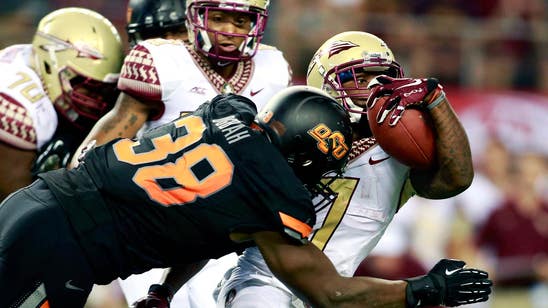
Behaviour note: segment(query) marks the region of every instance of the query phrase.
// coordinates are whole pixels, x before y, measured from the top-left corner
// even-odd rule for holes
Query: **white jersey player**
[[[18,188],[31,184],[34,173],[65,166],[69,155],[82,140],[77,140],[75,146],[71,147],[70,140],[87,133],[94,122],[112,106],[117,95],[115,86],[123,58],[122,44],[118,33],[109,21],[99,14],[88,9],[74,8],[65,8],[52,12],[41,19],[31,44],[21,44],[8,47],[0,52],[0,148],[2,159],[0,166],[4,176],[0,180],[0,200]]]
[[[428,198],[445,198],[458,194],[469,186],[473,175],[470,151],[464,131],[446,99],[431,111],[437,131],[437,144],[438,166],[432,170],[422,171],[409,168],[384,152],[371,135],[363,109],[370,93],[367,85],[378,75],[382,74],[397,78],[402,77],[403,73],[386,44],[376,36],[363,32],[343,32],[327,40],[315,54],[308,68],[307,84],[325,90],[340,101],[350,112],[355,128],[355,139],[349,164],[341,179],[336,179],[330,186],[338,195],[332,204],[318,213],[315,230],[310,239],[329,257],[341,275],[352,276],[360,263],[376,245],[399,208],[415,193]],[[304,305],[285,286],[272,275],[257,248],[247,248],[239,258],[237,266],[226,273],[217,291],[217,307],[287,307]],[[408,86],[421,79],[406,79]],[[455,174],[452,178],[442,177],[441,174]]]
[[[181,40],[151,39],[143,41],[131,49],[124,62],[118,86],[122,93],[115,107],[96,126],[82,146],[94,139],[99,144],[103,144],[117,137],[134,137],[142,132],[177,118],[182,113],[195,110],[199,105],[221,93],[235,93],[248,97],[260,108],[275,94],[290,85],[292,76],[290,68],[282,53],[274,47],[260,44],[266,23],[269,1],[254,1],[234,0],[228,5],[223,1],[186,1],[187,25],[190,43]],[[225,271],[236,264],[237,256],[233,254],[210,262],[173,297],[170,307],[215,307],[213,291]],[[119,281],[127,301],[130,305],[147,294],[150,285],[161,282],[164,270],[156,269],[143,274],[135,275]]]

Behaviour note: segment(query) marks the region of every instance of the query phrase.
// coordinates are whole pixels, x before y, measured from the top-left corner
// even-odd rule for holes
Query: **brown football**
[[[384,151],[402,163],[413,168],[424,169],[431,168],[436,162],[436,158],[435,135],[431,117],[427,110],[411,108],[406,109],[402,117],[395,126],[389,126],[389,117],[386,118],[383,123],[377,124],[376,117],[378,112],[389,97],[385,96],[379,98],[371,110],[368,110],[368,121],[372,132],[377,141]]]

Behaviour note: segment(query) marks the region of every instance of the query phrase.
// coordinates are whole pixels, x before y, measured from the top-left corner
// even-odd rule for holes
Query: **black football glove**
[[[53,139],[46,145],[41,148],[44,149],[40,152],[31,169],[33,177],[35,177],[40,173],[61,168],[66,167],[68,163],[71,153],[65,142],[61,139]]]
[[[465,262],[460,260],[442,259],[425,275],[413,278],[405,279],[408,283],[406,290],[406,303],[407,307],[413,307],[434,306],[443,305],[452,307],[461,305],[487,301],[491,291],[492,281],[488,279],[488,274],[484,271],[473,269],[464,268]]]
[[[134,308],[170,308],[170,302],[173,296],[173,291],[167,286],[158,284],[154,284],[150,286],[147,296],[140,299],[133,303],[131,307]]]

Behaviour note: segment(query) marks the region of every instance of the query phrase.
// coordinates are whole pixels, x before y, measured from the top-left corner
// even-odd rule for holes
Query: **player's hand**
[[[31,169],[33,177],[40,173],[65,167],[67,166],[71,153],[65,143],[62,139],[53,139],[46,145],[41,149],[43,149],[35,161]]]
[[[402,116],[406,108],[413,106],[422,107],[427,107],[429,103],[433,101],[442,94],[442,87],[436,78],[423,78],[419,79],[405,78],[394,78],[384,75],[380,75],[369,82],[368,87],[371,91],[370,95],[367,102],[367,107],[369,111],[377,102],[377,98],[388,95],[389,97],[376,116],[377,123],[382,123],[389,115],[389,125],[394,126]],[[430,97],[426,103],[427,96],[435,90],[438,90],[435,97]]]
[[[480,302],[487,301],[491,291],[492,281],[488,279],[488,274],[482,270],[464,268],[465,262],[457,260],[446,259],[442,259],[429,271],[427,275],[406,279],[408,283],[406,290],[406,299],[407,307],[415,307],[445,305],[450,307]]]
[[[134,308],[169,308],[171,299],[172,299],[173,293],[167,286],[156,284],[150,286],[147,296],[140,299],[133,303],[131,307]]]

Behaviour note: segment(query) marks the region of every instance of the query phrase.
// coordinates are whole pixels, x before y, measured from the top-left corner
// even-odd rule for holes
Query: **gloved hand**
[[[170,308],[170,302],[173,296],[173,291],[167,286],[158,284],[154,284],[150,286],[147,296],[140,299],[133,303],[131,307],[134,308]]]
[[[376,116],[377,123],[382,123],[390,113],[389,125],[394,126],[402,116],[406,108],[413,106],[424,107],[428,108],[430,103],[436,104],[435,101],[442,95],[445,97],[441,86],[436,78],[423,78],[419,79],[405,78],[394,78],[384,75],[380,75],[370,81],[368,87],[371,91],[370,95],[366,104],[369,111],[377,102],[379,97],[389,95],[389,97]],[[425,98],[436,89],[437,93],[425,103]]]
[[[488,279],[488,274],[482,270],[464,268],[465,262],[460,260],[442,259],[425,275],[413,278],[405,279],[408,283],[406,290],[406,307],[438,306],[436,305],[456,306],[480,302],[487,301],[491,291],[492,281]]]
[[[39,154],[32,167],[31,170],[33,177],[40,173],[61,168],[66,167],[71,154],[69,149],[65,143],[62,139],[53,139],[46,145],[42,147],[43,150]]]

